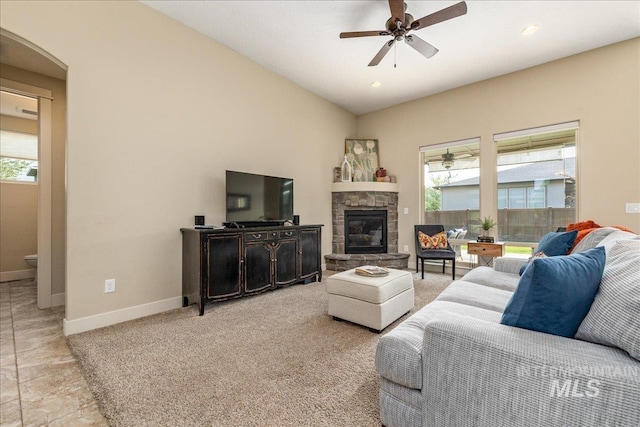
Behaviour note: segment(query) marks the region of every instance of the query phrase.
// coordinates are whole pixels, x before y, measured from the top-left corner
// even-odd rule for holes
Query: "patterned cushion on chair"
[[[422,249],[448,249],[447,238],[445,232],[440,232],[432,236],[428,235],[419,230],[418,234],[418,238],[420,245]]]

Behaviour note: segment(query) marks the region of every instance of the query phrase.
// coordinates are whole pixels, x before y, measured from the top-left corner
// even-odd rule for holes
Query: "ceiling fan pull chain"
[[[398,43],[394,44],[394,67],[395,69],[397,65],[396,61],[397,63],[397,44]]]

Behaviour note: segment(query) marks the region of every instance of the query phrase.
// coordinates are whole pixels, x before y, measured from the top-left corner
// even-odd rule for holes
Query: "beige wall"
[[[66,235],[65,200],[65,151],[66,129],[66,82],[36,73],[2,64],[0,76],[6,79],[50,90],[53,98],[51,116],[51,130],[52,134],[51,143],[51,228],[52,231],[51,242],[52,257],[51,290],[52,294],[61,294],[65,292],[65,259],[66,249],[65,245]],[[37,125],[35,121],[29,121],[36,126],[35,133],[37,133]],[[32,253],[37,253],[34,249]]]
[[[339,165],[345,137],[352,137],[357,129],[355,116],[259,66],[249,60],[137,2],[21,2],[3,1],[0,25],[49,52],[68,66],[67,215],[67,320],[73,320],[181,295],[181,236],[178,228],[193,225],[193,214],[206,214],[207,223],[220,224],[224,219],[224,178],[226,169],[291,177],[295,180],[295,209],[304,224],[323,223],[323,251],[331,251],[330,187],[333,167]],[[116,278],[116,293],[104,294],[104,279]]]
[[[24,261],[24,255],[37,254],[37,185],[28,183],[13,183],[1,182],[0,187],[0,273],[32,269]]]
[[[409,215],[399,214],[399,245],[408,245],[413,252],[413,225],[420,222],[420,197],[421,193],[419,147],[423,146],[475,137],[481,137],[481,210],[483,215],[495,214],[496,155],[492,134],[578,120],[580,124],[578,148],[578,214],[580,220],[592,219],[603,225],[620,224],[640,232],[640,215],[625,213],[625,202],[640,202],[640,39],[634,39],[493,79],[481,82],[362,116],[358,120],[358,137],[379,139],[381,163],[391,173],[397,174],[401,189],[399,200],[400,207],[409,207]]]

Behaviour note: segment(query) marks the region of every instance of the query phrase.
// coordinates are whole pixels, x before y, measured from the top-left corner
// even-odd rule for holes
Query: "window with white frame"
[[[7,181],[37,182],[38,155],[38,139],[36,135],[5,130],[1,128],[0,133],[0,179]]]
[[[38,102],[36,98],[2,90],[0,96],[0,180],[9,181],[36,182],[38,166],[38,138],[37,134]]]
[[[497,146],[497,183],[498,239],[510,242],[537,242],[545,234],[576,220],[576,146],[578,121],[534,129],[493,135]]]
[[[480,199],[479,180],[480,164],[479,153],[480,137],[435,145],[420,147],[423,168],[424,184],[424,208],[422,217],[423,223],[442,224],[450,234],[455,233],[467,239],[477,236],[478,230],[476,226],[479,216]]]

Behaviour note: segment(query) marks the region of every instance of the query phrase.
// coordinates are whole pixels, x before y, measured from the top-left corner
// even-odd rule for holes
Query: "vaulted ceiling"
[[[392,36],[378,36],[341,39],[339,33],[351,31],[383,30],[391,14],[388,0],[350,1],[246,1],[202,1],[140,0],[145,4],[177,20],[290,80],[358,115],[526,68],[614,43],[640,36],[640,1],[467,1],[467,14],[412,32],[438,49],[439,53],[428,59],[404,43],[396,43],[378,65],[372,67],[366,66]],[[406,0],[407,12],[417,19],[458,3],[454,1]],[[538,25],[538,32],[527,36],[521,31],[529,25]],[[373,82],[379,82],[379,87],[372,87]]]

